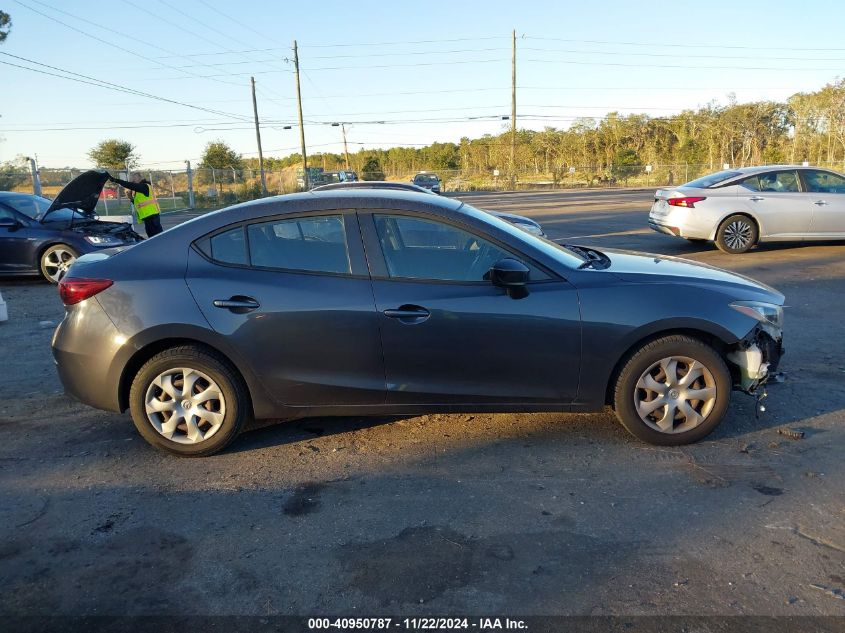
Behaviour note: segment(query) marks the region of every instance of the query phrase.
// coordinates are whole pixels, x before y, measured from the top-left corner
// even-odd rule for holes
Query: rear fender
[[[233,346],[229,345],[224,337],[204,328],[188,324],[162,324],[143,331],[128,339],[113,359],[109,375],[119,376],[119,383],[115,386],[120,397],[120,410],[128,408],[128,389],[137,371],[146,361],[157,353],[173,346],[195,343],[205,346],[219,353],[233,365],[243,378],[250,393],[256,418],[273,417],[278,414],[278,409],[247,361]]]

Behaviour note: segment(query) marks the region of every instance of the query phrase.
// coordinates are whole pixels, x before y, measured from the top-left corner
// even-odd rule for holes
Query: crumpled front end
[[[726,358],[734,367],[735,387],[749,394],[753,394],[777,374],[777,369],[784,351],[782,344],[782,330],[766,323],[760,323],[748,335],[738,342],[730,352],[726,354]]]

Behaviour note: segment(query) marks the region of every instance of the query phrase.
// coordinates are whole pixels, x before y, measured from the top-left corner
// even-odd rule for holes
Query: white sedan
[[[719,249],[731,253],[744,253],[762,241],[845,240],[845,176],[827,169],[797,166],[765,166],[723,171],[706,176],[677,187],[657,190],[649,218],[649,226],[656,231],[694,241],[713,241]]]

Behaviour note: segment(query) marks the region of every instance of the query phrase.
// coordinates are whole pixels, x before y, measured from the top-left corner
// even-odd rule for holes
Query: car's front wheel
[[[718,248],[726,253],[737,254],[745,253],[756,245],[759,237],[759,231],[756,222],[747,216],[739,214],[735,214],[725,219],[719,226],[717,230],[715,242]]]
[[[56,284],[64,277],[70,267],[79,256],[77,252],[71,247],[65,244],[57,244],[45,249],[40,258],[40,270],[43,277],[51,283]]]
[[[251,407],[247,389],[240,376],[227,360],[200,346],[187,345],[168,349],[154,356],[141,367],[131,385],[129,398],[131,415],[136,428],[144,439],[156,448],[181,456],[207,456],[222,450],[235,438],[251,416]]]
[[[698,441],[714,430],[725,416],[730,400],[732,381],[729,371],[722,357],[709,345],[692,337],[681,335],[670,335],[649,342],[631,355],[620,371],[615,387],[613,400],[616,415],[626,429],[641,440],[658,445],[679,445]]]

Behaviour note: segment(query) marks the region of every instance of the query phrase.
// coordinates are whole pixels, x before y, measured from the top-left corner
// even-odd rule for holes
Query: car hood
[[[605,269],[625,282],[644,283],[677,283],[680,279],[692,283],[700,282],[704,284],[731,287],[737,294],[737,299],[754,299],[782,305],[784,301],[784,295],[772,287],[745,276],[708,265],[680,258],[654,254],[648,254],[622,250],[604,249],[601,251],[610,258],[610,265]]]
[[[81,174],[69,182],[59,193],[40,219],[43,221],[46,216],[55,210],[65,208],[77,209],[89,216],[93,216],[102,190],[109,176],[105,170],[90,170]]]

